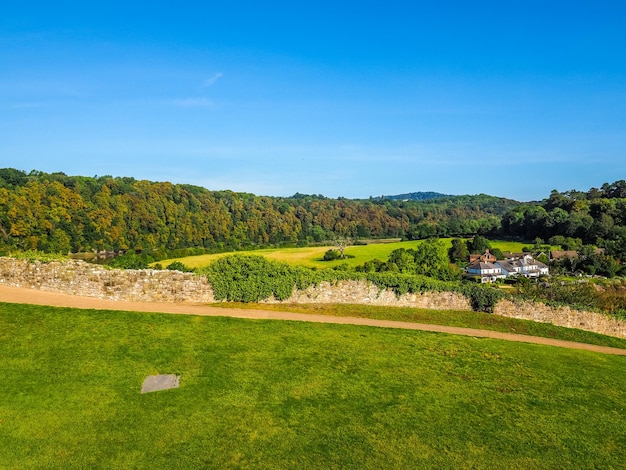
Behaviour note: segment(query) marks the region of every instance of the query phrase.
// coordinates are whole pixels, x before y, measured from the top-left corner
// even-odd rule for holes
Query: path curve
[[[261,310],[232,308],[225,309],[197,303],[146,302],[132,301],[119,301],[58,293],[25,288],[0,285],[0,302],[27,304],[88,309],[121,310],[130,311],[229,317],[248,319],[262,319],[300,321],[322,323],[357,325],[427,331],[485,338],[489,338],[520,342],[554,346],[572,349],[578,349],[609,354],[626,356],[626,349],[617,348],[539,337],[477,329],[407,322],[361,318]]]

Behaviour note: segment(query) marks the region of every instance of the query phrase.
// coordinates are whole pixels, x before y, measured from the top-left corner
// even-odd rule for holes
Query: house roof
[[[472,263],[477,260],[489,262],[497,260],[496,259],[496,257],[492,254],[491,254],[489,249],[486,249],[484,253],[482,254],[471,254],[470,257],[470,263]]]
[[[480,261],[476,261],[467,266],[467,269],[478,269],[482,270],[489,269],[499,269],[499,267],[494,264],[489,262]]]
[[[501,260],[497,261],[497,265],[501,267],[501,269],[503,269],[508,272],[513,272],[515,271],[515,267],[514,266],[511,262],[507,261],[499,261]]]

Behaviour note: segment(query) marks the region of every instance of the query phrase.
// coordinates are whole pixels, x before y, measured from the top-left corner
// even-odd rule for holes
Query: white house
[[[516,261],[516,263],[520,268],[518,272],[523,276],[528,277],[538,277],[542,275],[549,275],[549,271],[548,266],[534,259],[531,255],[527,254],[522,258]]]
[[[520,257],[512,257],[505,260],[497,260],[487,251],[479,257],[474,257],[472,261],[466,268],[465,272],[466,276],[480,279],[482,283],[488,283],[511,276],[538,277],[542,275],[549,275],[549,270],[546,265],[534,259],[530,254],[526,254]]]
[[[498,279],[506,277],[503,273],[500,267],[496,264],[489,262],[477,260],[468,265],[465,272],[468,277],[480,278],[481,283],[487,283],[494,282]]]

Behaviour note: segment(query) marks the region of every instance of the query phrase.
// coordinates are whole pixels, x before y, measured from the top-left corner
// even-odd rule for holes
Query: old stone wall
[[[0,284],[114,300],[210,303],[215,301],[212,289],[206,278],[195,274],[164,270],[116,270],[78,260],[44,263],[0,257]],[[346,303],[385,306],[398,306],[433,309],[471,310],[468,299],[458,293],[446,292],[438,293],[406,294],[398,298],[390,289],[381,291],[375,286],[364,281],[340,281],[334,284],[326,283],[296,292],[285,303]],[[554,308],[538,303],[502,300],[497,305],[494,313],[498,315],[547,323],[565,327],[576,328],[626,338],[626,323],[598,313],[574,310],[567,307]],[[268,299],[268,303],[278,301]]]
[[[376,286],[365,281],[345,280],[332,284],[325,281],[318,286],[313,286],[303,291],[297,291],[284,303],[344,303],[383,306],[409,307],[429,309],[440,309],[471,310],[469,299],[460,294],[451,292],[428,292],[421,294],[406,294],[399,297],[391,290],[381,290]],[[278,301],[271,300],[267,302],[274,303]]]
[[[44,263],[0,257],[0,283],[13,286],[33,288],[43,290],[113,300],[181,302],[179,301],[214,302],[213,290],[205,277],[175,271],[145,270],[115,270],[77,260]]]
[[[59,261],[45,263],[7,258],[0,258],[0,283],[13,286],[34,288],[44,290],[114,300],[188,302],[210,303],[215,301],[212,289],[205,277],[189,273],[165,270],[123,270],[111,269],[77,260]],[[295,291],[291,298],[284,302],[299,303],[346,303],[367,304],[383,306],[401,306],[436,309],[471,309],[470,304],[464,296],[454,293],[441,293],[407,294],[399,298],[390,290],[381,291],[375,286],[362,281],[341,281],[336,284],[323,283],[303,291]],[[278,302],[273,299],[266,302]]]
[[[626,322],[622,320],[618,320],[613,317],[594,312],[576,310],[565,306],[559,307],[553,307],[540,303],[525,301],[517,301],[501,300],[496,306],[494,310],[495,314],[503,316],[545,323],[550,323],[554,325],[584,330],[617,337],[626,338]]]

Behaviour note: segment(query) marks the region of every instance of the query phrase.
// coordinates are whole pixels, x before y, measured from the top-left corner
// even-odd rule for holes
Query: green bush
[[[108,264],[110,267],[122,269],[148,269],[150,264],[155,261],[151,256],[144,254],[137,254],[134,250],[129,250],[128,252],[111,260]]]
[[[216,300],[222,300],[244,302],[256,302],[267,299],[273,296],[278,300],[284,300],[290,297],[295,289],[302,290],[325,281],[330,282],[355,278],[356,273],[332,270],[315,270],[299,266],[292,266],[276,261],[272,261],[260,256],[230,255],[217,260],[207,267],[196,272],[206,275],[213,289]]]
[[[398,297],[404,294],[411,293],[437,292],[444,291],[452,291],[457,290],[457,283],[442,281],[422,275],[403,274],[395,272],[385,272],[379,273],[371,272],[366,274],[364,278],[371,282],[382,290],[388,288],[392,290]]]
[[[496,303],[505,295],[496,287],[486,286],[469,282],[462,284],[461,291],[469,298],[473,311],[493,313]]]
[[[168,265],[166,269],[168,270],[172,270],[184,272],[191,272],[195,271],[191,268],[190,268],[181,262],[179,261],[174,261]]]
[[[277,300],[285,300],[292,295],[296,280],[293,271],[287,264],[270,261],[260,256],[251,256],[234,255],[221,258],[212,263],[205,271],[207,277],[213,288],[216,300],[223,300],[245,302],[257,302],[274,296]]]

